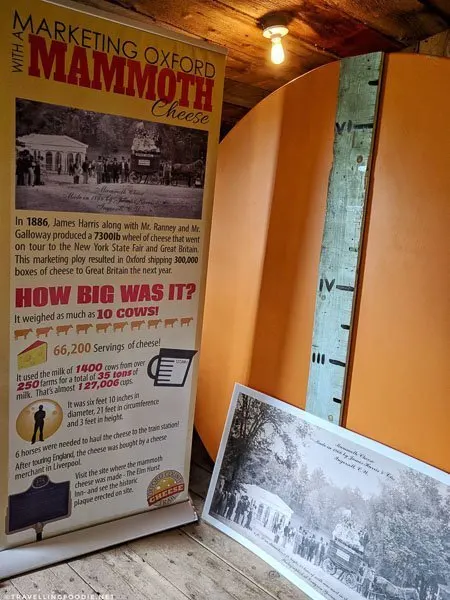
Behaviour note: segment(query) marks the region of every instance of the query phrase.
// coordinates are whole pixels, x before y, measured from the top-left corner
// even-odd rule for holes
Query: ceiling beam
[[[267,91],[272,91],[296,77],[316,67],[321,66],[335,59],[335,55],[307,47],[292,37],[285,42],[287,60],[282,69],[270,62],[270,45],[263,37],[254,20],[248,17],[235,21],[236,12],[228,10],[225,15],[209,0],[194,0],[187,3],[182,0],[174,2],[163,2],[152,0],[76,0],[88,6],[92,6],[118,14],[125,15],[147,23],[149,20],[153,23],[198,39],[202,39],[228,48],[227,67],[227,78],[257,87]]]
[[[446,29],[449,24],[428,0],[363,0],[326,0],[326,2],[347,14],[365,23],[372,28],[406,45],[425,38]]]
[[[220,0],[217,4],[222,4],[252,18],[257,22],[265,13],[274,12],[282,8],[292,16],[292,20],[289,24],[289,35],[334,54],[338,58],[378,50],[382,47],[386,50],[394,50],[401,47],[401,43],[384,35],[374,28],[350,15],[346,14],[340,7],[335,7],[326,0],[301,0],[292,5],[288,2],[281,3],[281,0]]]
[[[226,78],[224,84],[224,102],[248,108],[252,108],[270,93],[258,87],[239,82]]]

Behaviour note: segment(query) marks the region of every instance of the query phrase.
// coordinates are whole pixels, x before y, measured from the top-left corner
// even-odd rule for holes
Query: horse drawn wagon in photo
[[[199,159],[190,163],[175,163],[171,165],[171,170],[170,177],[172,185],[178,185],[183,183],[189,187],[196,187],[203,188],[205,171],[204,163],[202,159]]]
[[[145,128],[143,122],[137,126],[131,149],[130,170],[129,178],[132,183],[150,183],[157,184],[161,183],[161,150],[158,138],[153,132]]]
[[[419,594],[417,589],[413,587],[402,587],[394,584],[382,576],[376,575],[374,579],[369,600],[419,600]]]
[[[329,547],[323,565],[324,569],[331,575],[336,576],[351,588],[356,589],[358,585],[358,575],[362,567],[366,567],[366,562],[364,558],[363,552],[349,546],[338,540],[335,539],[330,541]]]
[[[161,157],[159,152],[145,151],[132,151],[130,163],[130,181],[133,183],[150,183],[157,184],[161,183],[161,172],[160,174]]]

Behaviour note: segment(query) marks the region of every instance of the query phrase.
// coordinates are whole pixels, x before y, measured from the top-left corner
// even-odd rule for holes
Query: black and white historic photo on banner
[[[16,99],[16,209],[115,214],[178,218],[201,219],[208,136],[207,132],[189,128],[168,125],[29,100]]]
[[[253,390],[236,385],[203,515],[206,520],[263,558],[314,599],[341,600],[448,600],[450,589],[450,498],[448,475],[419,461]]]

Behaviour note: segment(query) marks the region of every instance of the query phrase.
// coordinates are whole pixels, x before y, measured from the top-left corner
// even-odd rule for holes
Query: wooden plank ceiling
[[[398,51],[450,27],[450,0],[195,0],[76,0],[86,4],[145,21],[218,44],[228,49],[222,124],[222,136],[251,108],[272,91],[296,77],[316,67],[340,58],[378,50]],[[281,66],[270,63],[270,42],[264,38],[258,24],[260,18],[273,11],[287,11],[291,19],[288,36],[283,40],[287,58]]]

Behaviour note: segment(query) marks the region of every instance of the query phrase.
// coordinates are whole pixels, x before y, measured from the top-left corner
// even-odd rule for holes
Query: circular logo
[[[178,471],[172,470],[167,470],[154,477],[147,488],[147,500],[149,507],[155,508],[164,506],[173,503],[179,494],[184,491],[185,487],[183,476]]]

